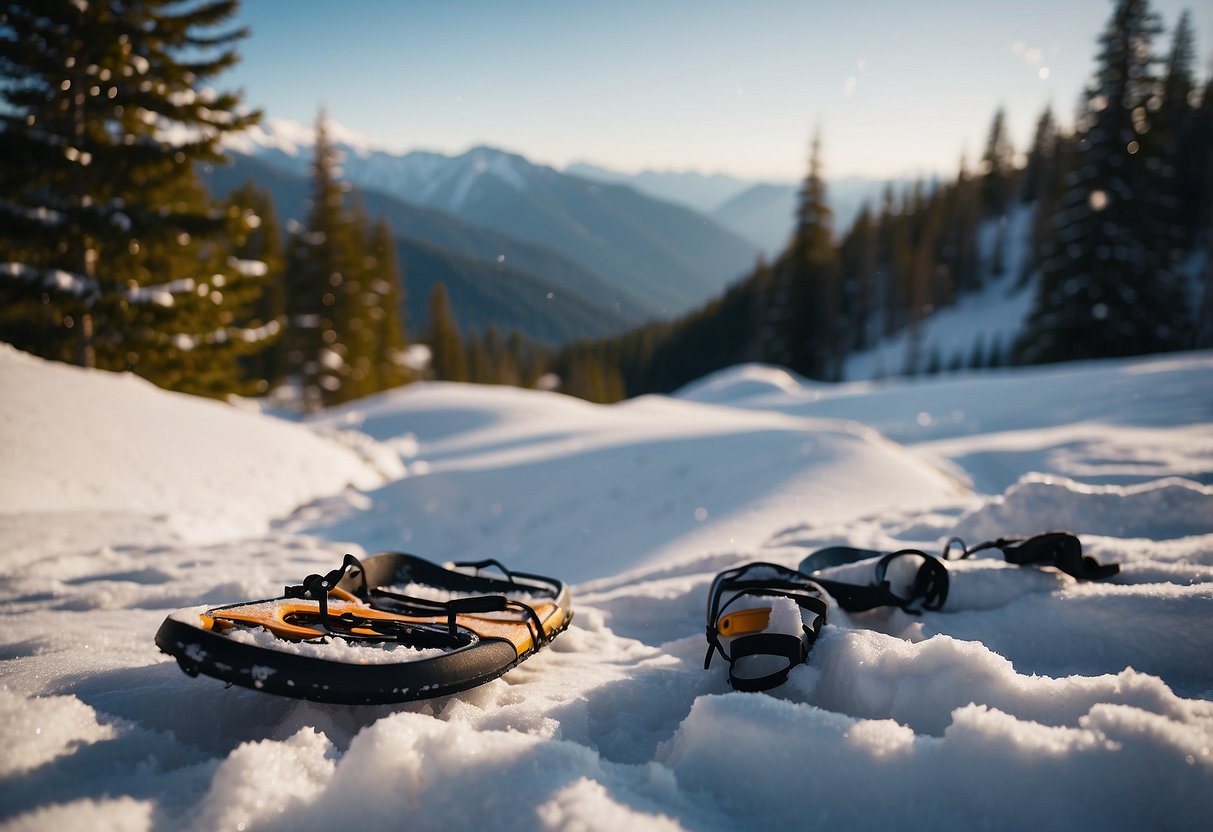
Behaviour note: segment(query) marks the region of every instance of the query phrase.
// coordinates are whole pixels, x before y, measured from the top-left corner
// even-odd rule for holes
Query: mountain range
[[[365,143],[338,129],[331,137],[343,156],[343,177],[369,194],[374,193],[438,212],[476,228],[475,235],[487,230],[530,245],[532,257],[536,246],[564,257],[561,268],[568,269],[569,260],[581,270],[577,279],[589,284],[594,276],[611,287],[606,297],[586,285],[580,289],[627,313],[627,303],[635,303],[643,317],[670,317],[694,308],[716,295],[750,268],[758,254],[757,246],[693,210],[648,196],[632,187],[594,181],[530,162],[520,155],[482,146],[453,157],[426,151],[398,153]],[[306,176],[311,162],[310,135],[299,125],[272,118],[228,145],[231,156],[253,159],[280,172]],[[465,251],[472,256],[483,256],[483,252]]]
[[[783,181],[754,181],[723,174],[703,174],[691,171],[644,171],[634,174],[624,173],[586,162],[578,162],[567,166],[566,172],[598,181],[628,185],[648,195],[684,206],[701,213],[755,245],[769,259],[773,259],[785,248],[793,229],[799,183]],[[873,208],[878,204],[884,189],[890,184],[899,189],[910,183],[911,179],[903,177],[891,181],[857,176],[848,176],[827,180],[828,199],[834,214],[834,232],[841,236],[847,232],[865,204]]]
[[[649,317],[635,298],[555,251],[528,244],[430,209],[410,204],[377,190],[359,190],[357,195],[370,216],[384,216],[393,230],[397,258],[405,275],[406,289],[403,312],[411,330],[425,324],[427,299],[435,283],[442,280],[448,291],[457,320],[467,330],[482,331],[490,322],[502,331],[518,330],[536,341],[556,345],[580,337],[595,337],[619,332]],[[281,222],[305,221],[311,197],[311,179],[238,153],[229,153],[230,165],[203,167],[202,179],[212,193],[222,196],[251,181],[271,195]]]
[[[715,297],[750,269],[758,256],[777,257],[791,235],[798,184],[783,182],[756,182],[725,174],[647,171],[633,175],[578,162],[562,172],[519,155],[483,145],[454,156],[428,151],[397,152],[330,122],[328,136],[342,154],[342,177],[353,185],[369,216],[386,216],[397,240],[397,253],[407,277],[406,316],[414,330],[425,318],[425,303],[435,282],[444,282],[461,326],[480,331],[490,323],[505,331],[517,329],[540,342],[555,344],[617,333],[646,320],[675,317]],[[204,179],[213,192],[224,195],[250,180],[270,192],[283,219],[303,222],[308,213],[314,132],[310,127],[270,116],[261,125],[228,140],[229,165],[204,168]],[[846,231],[864,201],[875,202],[884,182],[852,177],[829,183],[836,230]]]

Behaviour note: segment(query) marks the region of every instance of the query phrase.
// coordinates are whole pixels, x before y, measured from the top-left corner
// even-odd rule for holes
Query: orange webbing
[[[211,611],[200,616],[205,627],[215,630],[225,630],[238,623],[264,627],[278,637],[302,640],[314,639],[332,635],[320,622],[319,605],[313,600],[281,599],[251,605]],[[511,642],[520,656],[534,647],[533,631],[529,617],[520,612],[509,611],[510,618],[503,617],[503,612],[487,615],[460,614],[456,616],[457,624],[474,632],[482,638],[500,638]],[[338,616],[347,610],[360,617],[380,621],[392,621],[413,624],[447,625],[447,616],[404,616],[361,605],[330,605],[330,615]],[[566,614],[553,603],[541,602],[532,605],[543,624],[545,632],[550,634],[562,625]],[[352,627],[350,634],[374,637],[382,635],[368,628]]]

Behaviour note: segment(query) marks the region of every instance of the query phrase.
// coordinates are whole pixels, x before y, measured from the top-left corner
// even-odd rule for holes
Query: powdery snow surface
[[[162,392],[129,377],[71,369],[0,348],[0,558],[6,577],[0,595],[0,827],[4,830],[656,829],[1195,829],[1213,826],[1213,355],[1203,353],[881,384],[816,385],[771,367],[735,367],[680,392],[602,408],[548,393],[427,383],[365,400],[301,425]],[[575,622],[553,645],[498,680],[454,697],[397,706],[355,707],[309,704],[185,676],[151,641],[163,617],[178,609],[276,596],[286,584],[384,547],[445,559],[491,558],[574,581]],[[1122,567],[1111,581],[1085,585],[1051,569],[1011,567],[986,552],[948,565],[952,585],[945,610],[916,616],[889,610],[847,615],[835,607],[807,663],[771,694],[731,693],[722,661],[703,671],[706,590],[716,571],[756,559],[793,567],[814,548],[838,543],[884,550],[913,546],[938,552],[952,534],[975,542],[1061,527],[1080,532],[1087,554]],[[866,581],[868,564],[836,568],[833,578]]]

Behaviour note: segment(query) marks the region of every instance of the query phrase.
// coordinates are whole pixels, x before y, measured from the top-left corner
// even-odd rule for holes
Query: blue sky
[[[272,115],[310,124],[322,104],[339,123],[399,150],[427,149],[453,153],[481,143],[501,147],[556,166],[583,159],[629,172],[643,169],[719,171],[752,178],[797,179],[803,175],[810,134],[821,127],[827,176],[954,172],[961,154],[979,156],[995,110],[1003,105],[1016,146],[1026,145],[1037,117],[1046,104],[1067,124],[1093,66],[1097,39],[1112,11],[1111,0],[1019,0],[1015,3],[953,0],[814,2],[595,2],[435,2],[351,0],[245,0],[238,20],[252,29],[241,65],[219,79],[220,86],[244,88],[247,102]],[[1154,0],[1167,28],[1160,45],[1164,52],[1181,9],[1191,9],[1203,75],[1207,73],[1213,40],[1213,5],[1204,0]]]

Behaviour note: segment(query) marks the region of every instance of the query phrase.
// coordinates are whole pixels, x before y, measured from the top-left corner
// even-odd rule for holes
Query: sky
[[[826,176],[886,177],[955,172],[962,154],[971,162],[981,154],[996,110],[1003,106],[1016,148],[1026,148],[1039,115],[1047,105],[1067,125],[1092,72],[1097,40],[1113,10],[1112,0],[952,0],[816,2],[661,2],[629,0],[570,2],[423,2],[407,0],[245,0],[237,20],[252,31],[241,47],[243,62],[218,80],[217,86],[243,88],[246,102],[274,116],[310,124],[323,105],[333,120],[394,150],[426,149],[455,154],[480,143],[502,148],[557,167],[584,160],[626,172],[661,170],[721,172],[752,179],[793,180],[803,177],[811,135],[821,131]],[[1168,51],[1174,25],[1184,7],[1193,14],[1201,76],[1208,74],[1213,42],[1213,4],[1203,0],[1153,0],[1166,28],[1158,51]]]

